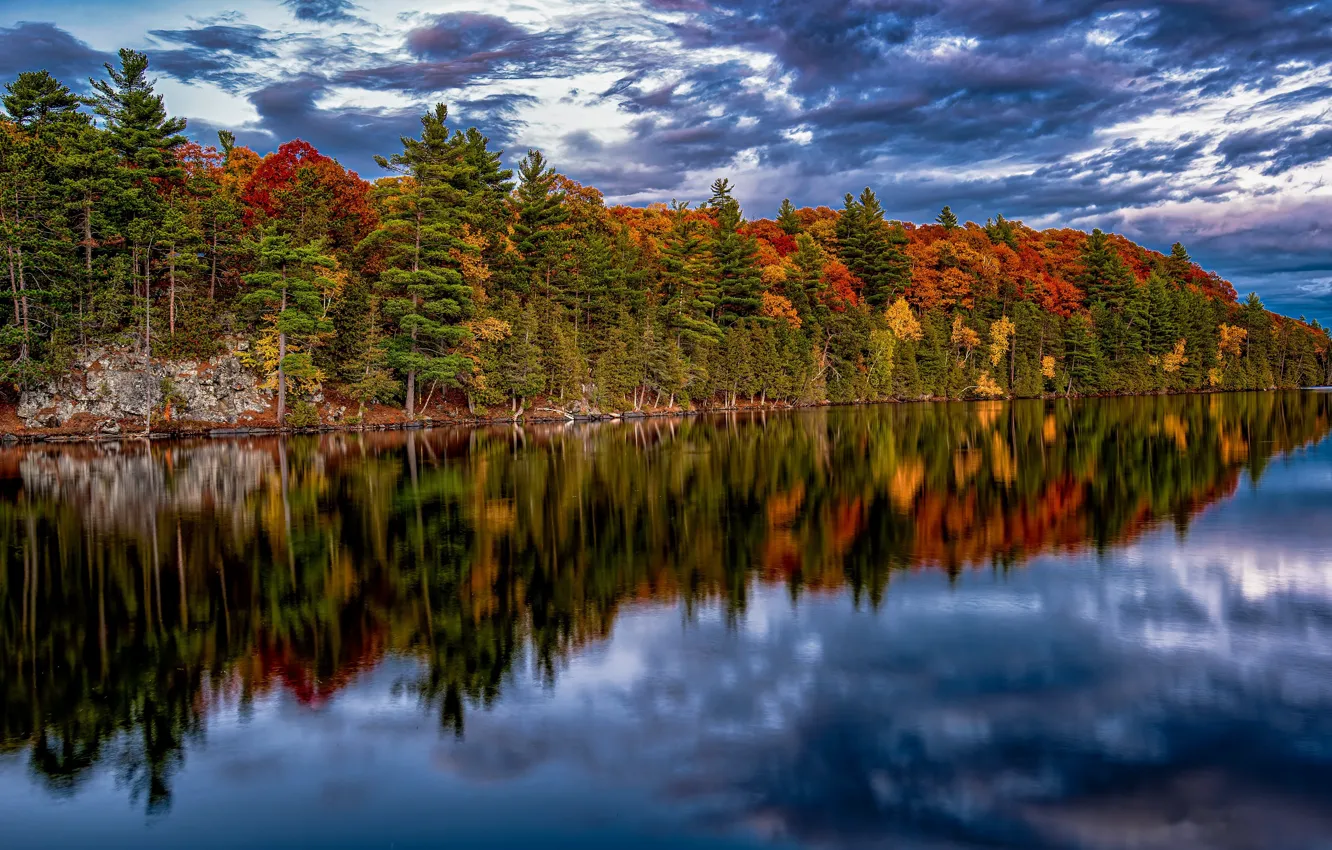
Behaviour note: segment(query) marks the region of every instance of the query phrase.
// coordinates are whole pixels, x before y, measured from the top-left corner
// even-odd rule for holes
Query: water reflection
[[[277,811],[314,820],[301,841],[350,846],[371,842],[519,845],[526,837],[580,844],[782,841],[800,845],[1309,847],[1332,830],[1332,572],[1326,567],[1332,461],[1327,445],[1329,395],[1303,393],[1014,404],[891,406],[737,418],[145,445],[16,448],[0,451],[0,642],[4,664],[0,795],[18,801],[0,820],[29,827],[28,843],[65,844],[76,835],[49,807],[63,795],[100,838],[197,842],[203,826],[223,845],[283,840]],[[116,821],[127,811],[156,813],[150,835]],[[246,794],[247,825],[218,815]],[[503,814],[520,803],[532,826]],[[447,791],[449,824],[436,816]]]

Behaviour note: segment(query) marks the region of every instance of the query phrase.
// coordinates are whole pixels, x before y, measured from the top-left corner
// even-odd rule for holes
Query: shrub
[[[286,414],[285,423],[289,428],[313,428],[322,425],[317,406],[307,401],[297,401]]]

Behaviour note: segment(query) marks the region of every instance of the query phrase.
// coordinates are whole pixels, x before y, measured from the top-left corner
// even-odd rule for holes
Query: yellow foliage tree
[[[912,312],[910,306],[905,298],[899,297],[885,312],[885,317],[889,328],[897,339],[905,341],[919,341],[922,337],[922,329],[919,321]]]
[[[761,294],[761,312],[763,316],[784,321],[793,329],[799,329],[802,325],[802,321],[797,310],[786,297],[766,291]]]
[[[467,250],[455,248],[450,251],[451,256],[458,262],[464,281],[473,288],[473,298],[478,303],[484,303],[487,299],[486,287],[493,274],[482,257],[482,251],[487,245],[487,238],[481,233],[472,229],[470,225],[464,225],[464,232],[461,240]]]
[[[1044,378],[1049,379],[1055,379],[1056,362],[1054,356],[1046,355],[1041,358],[1041,371]]]
[[[977,394],[989,398],[996,398],[1004,395],[1004,389],[996,383],[987,370],[980,373],[977,381],[976,390]]]
[[[990,358],[992,366],[998,366],[1008,351],[1010,343],[1016,332],[1015,325],[1007,316],[1003,316],[992,324],[990,330]]]
[[[1227,355],[1235,357],[1240,357],[1242,347],[1247,338],[1247,329],[1237,327],[1224,323],[1218,327],[1219,332],[1218,355],[1223,361]]]
[[[1167,373],[1172,374],[1178,372],[1182,366],[1189,362],[1185,354],[1186,340],[1182,338],[1176,342],[1173,350],[1162,356],[1161,363],[1163,370]]]
[[[973,349],[980,344],[980,336],[976,331],[965,325],[963,318],[959,314],[954,320],[952,327],[951,341],[954,346],[958,348],[962,362],[968,360]]]
[[[785,282],[787,277],[787,271],[785,266],[780,264],[761,265],[761,278],[763,286],[771,289],[779,286]]]

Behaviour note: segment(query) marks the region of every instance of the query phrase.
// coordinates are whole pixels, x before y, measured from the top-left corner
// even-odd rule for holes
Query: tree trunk
[[[176,296],[176,277],[175,272],[177,252],[173,243],[169,251],[169,334],[173,339],[175,334]]]
[[[286,353],[287,343],[285,332],[280,330],[278,340],[279,344],[278,357],[278,400],[277,415],[279,427],[284,423],[286,409],[286,385],[284,363]],[[279,317],[286,307],[287,291],[284,271],[283,284]]]
[[[211,301],[215,300],[215,293],[217,277],[218,263],[217,249],[218,247],[217,224],[216,217],[214,217],[213,223],[210,278],[209,299]]]
[[[415,369],[410,369],[407,375],[406,402],[406,416],[409,421],[415,418],[415,403],[416,373]],[[419,272],[421,245],[422,217],[418,202],[418,208],[416,216],[415,238],[412,271],[414,275]],[[419,347],[417,343],[418,328],[414,324],[410,332],[412,354],[419,354]],[[419,306],[419,299],[414,291],[412,297],[413,313]]]
[[[29,305],[26,290],[26,284],[22,251],[21,245],[17,250],[18,260],[18,281],[20,296],[21,317],[23,328],[23,339],[20,352],[20,360],[28,360],[30,347],[30,326]]]
[[[145,415],[145,434],[151,433],[151,415],[153,399],[151,376],[151,312],[150,289],[147,285],[147,280],[145,280],[145,333],[144,366],[145,379],[148,385],[146,396],[147,401]]]
[[[15,256],[15,247],[7,242],[6,247],[13,301],[14,322],[17,327],[21,319],[20,312],[17,279],[17,268]],[[8,220],[2,207],[0,210],[0,224],[7,224]]]
[[[85,271],[90,285],[93,267],[92,262],[93,242],[91,224],[91,216],[92,200],[90,195],[85,195],[83,207],[83,243],[85,259]]]
[[[1009,393],[1010,397],[1015,396],[1015,363],[1016,341],[1016,333],[1010,341],[1010,365],[1009,388]]]
[[[6,246],[8,261],[13,305],[14,321],[15,325],[19,324],[21,320],[20,316],[19,299],[17,283],[17,268],[15,259],[13,246],[8,245]]]

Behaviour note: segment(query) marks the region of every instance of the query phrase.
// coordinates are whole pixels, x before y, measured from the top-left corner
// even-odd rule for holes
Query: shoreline
[[[184,420],[147,432],[126,431],[123,426],[132,420],[121,420],[121,430],[106,432],[94,422],[85,430],[69,430],[69,426],[0,432],[0,445],[122,442],[209,438],[222,439],[244,437],[336,433],[380,432],[454,427],[471,428],[506,425],[611,422],[671,418],[680,419],[718,414],[751,413],[810,410],[820,408],[910,404],[929,404],[1077,400],[1101,398],[1136,398],[1316,390],[1320,387],[1274,388],[1263,390],[1200,389],[1138,393],[1060,394],[982,399],[925,398],[913,400],[887,399],[868,401],[809,403],[805,404],[771,403],[725,407],[553,415],[542,409],[539,416],[523,414],[494,417],[424,418],[411,421],[388,421],[371,424],[330,423],[307,427],[205,422]]]

